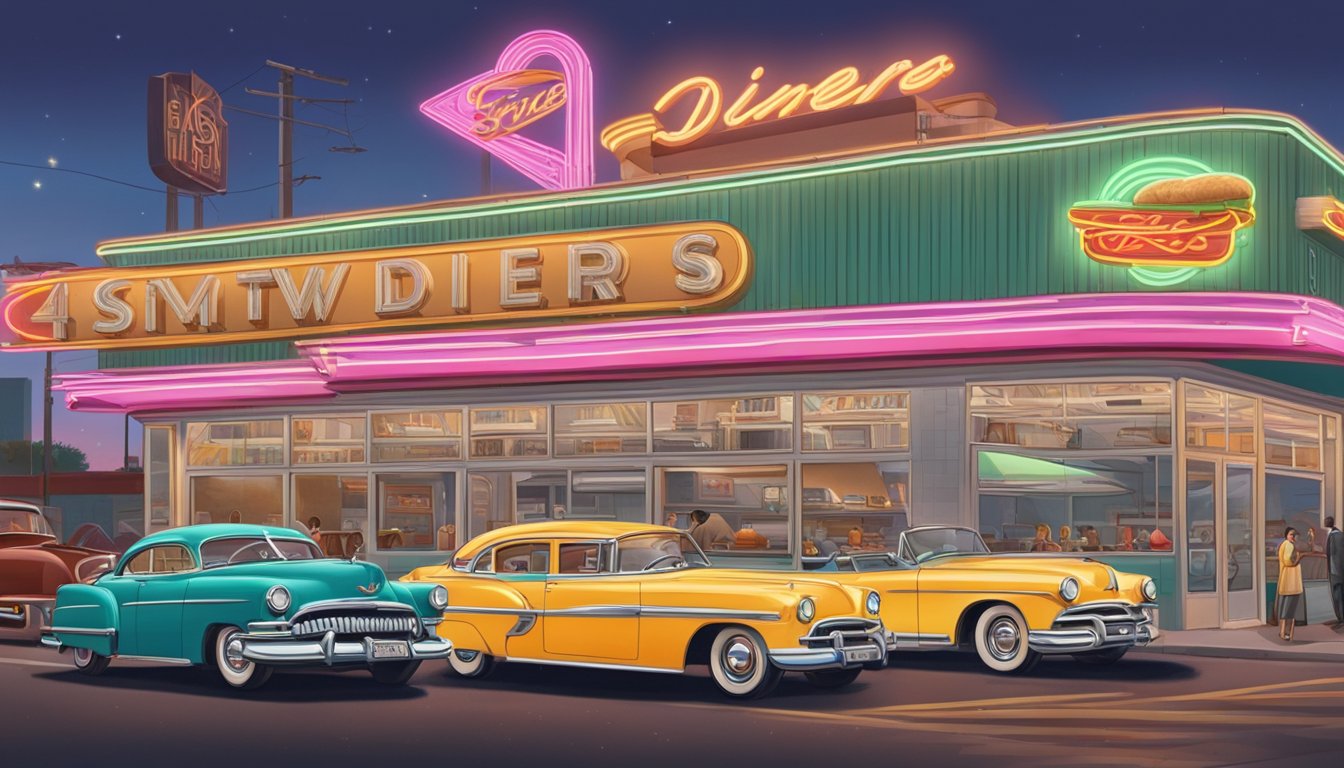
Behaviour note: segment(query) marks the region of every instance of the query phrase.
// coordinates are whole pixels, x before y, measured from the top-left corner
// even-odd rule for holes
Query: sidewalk
[[[1344,626],[1336,626],[1332,623],[1297,626],[1294,633],[1294,641],[1289,643],[1279,639],[1277,626],[1264,626],[1242,629],[1163,630],[1159,638],[1146,647],[1136,648],[1133,652],[1180,654],[1232,658],[1344,662]]]

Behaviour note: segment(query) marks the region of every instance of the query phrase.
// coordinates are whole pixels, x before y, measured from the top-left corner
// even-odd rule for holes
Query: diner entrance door
[[[1260,571],[1262,558],[1256,557],[1258,507],[1260,503],[1254,465],[1216,457],[1192,457],[1187,459],[1185,470],[1185,514],[1186,628],[1242,626],[1260,621]]]

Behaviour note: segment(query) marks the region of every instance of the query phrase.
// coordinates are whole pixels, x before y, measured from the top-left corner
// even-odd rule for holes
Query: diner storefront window
[[[284,419],[267,419],[265,420],[221,422],[192,422],[187,424],[187,464],[193,467],[284,465]]]
[[[177,480],[173,458],[175,430],[173,426],[155,425],[146,428],[146,470],[145,474],[148,532],[166,529],[172,525],[171,513]]]
[[[1295,469],[1316,470],[1321,469],[1321,428],[1319,415],[1267,402],[1263,404],[1263,415],[1266,464]]]
[[[227,476],[195,476],[190,479],[191,519],[192,524],[223,523],[239,523],[276,526],[284,525],[284,483],[281,475],[231,475]]]
[[[1255,425],[1255,398],[1222,391],[1187,381],[1184,385],[1186,447],[1253,456],[1256,452]]]
[[[371,414],[372,434],[372,461],[378,463],[430,461],[448,459],[460,459],[462,455],[462,414],[461,410],[428,409],[407,411],[375,412]]]
[[[470,446],[470,457],[474,459],[544,456],[548,455],[548,435],[547,408],[542,406],[473,407],[469,412]]]
[[[425,473],[382,474],[377,476],[377,516],[376,545],[380,551],[440,551],[456,549],[456,472]]]
[[[555,427],[554,452],[556,456],[577,456],[607,454],[642,453],[648,452],[647,404],[643,402],[555,405]]]
[[[1322,480],[1319,476],[1292,475],[1270,471],[1265,474],[1265,501],[1264,552],[1267,583],[1277,584],[1279,569],[1277,552],[1285,537],[1286,528],[1291,526],[1298,531],[1297,548],[1303,554],[1302,573],[1304,579],[1326,579],[1323,547],[1325,536],[1322,527]]]
[[[1090,383],[1048,383],[972,386],[970,394],[973,440],[977,442],[1015,445],[1024,448],[1098,450],[1121,448],[1163,447],[1171,445],[1172,404],[1171,385],[1167,382],[1094,382]]]
[[[366,475],[310,474],[294,474],[293,479],[293,498],[294,520],[308,529],[326,555],[334,557],[351,557],[363,547],[367,552],[368,482]]]
[[[291,419],[291,464],[296,465],[365,463],[365,444],[366,418],[361,416],[322,417],[296,416]]]
[[[663,509],[655,519],[685,529],[692,527],[691,511],[702,510],[713,519],[711,524],[717,534],[704,541],[697,539],[706,550],[730,550],[736,552],[790,552],[790,481],[788,464],[761,466],[717,466],[662,468],[657,470]]]
[[[802,464],[801,470],[802,556],[827,556],[839,552],[895,550],[900,532],[909,526],[908,497],[910,466],[909,461],[821,463]]]
[[[626,522],[648,522],[648,513],[646,473],[643,469],[623,470],[574,470],[571,474],[569,517],[581,519],[606,520]]]
[[[904,392],[849,392],[845,393],[802,393],[802,450],[807,451],[864,451],[868,450],[905,451],[909,450],[909,394]]]
[[[976,453],[980,531],[991,551],[1140,552],[1171,551],[1173,538],[1172,458],[1164,455],[1150,456],[1043,457],[980,448]]]
[[[793,396],[780,394],[657,403],[653,404],[653,448],[655,452],[744,451],[791,450],[794,424]]]

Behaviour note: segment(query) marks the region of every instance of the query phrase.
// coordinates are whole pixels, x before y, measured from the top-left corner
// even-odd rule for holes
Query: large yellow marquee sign
[[[82,270],[9,283],[0,307],[9,346],[24,348],[119,348],[205,344],[271,338],[288,338],[355,330],[524,319],[660,312],[723,305],[736,299],[746,287],[752,268],[750,247],[737,229],[719,222],[688,223],[299,257],[161,267]]]

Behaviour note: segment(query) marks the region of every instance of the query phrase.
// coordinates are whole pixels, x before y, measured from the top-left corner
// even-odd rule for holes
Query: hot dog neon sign
[[[725,107],[724,89],[716,79],[702,75],[689,77],[669,89],[655,103],[652,112],[625,118],[608,126],[601,135],[602,145],[610,151],[633,139],[648,137],[653,143],[673,147],[691,144],[703,138],[718,126],[728,130],[800,114],[829,111],[874,101],[894,87],[903,95],[917,94],[932,89],[955,71],[956,64],[948,55],[938,55],[918,64],[907,59],[894,62],[868,82],[864,83],[858,67],[842,67],[812,86],[806,83],[781,85],[761,98],[761,84],[766,68],[758,66],[751,72],[748,82],[739,95]],[[692,110],[680,125],[664,124],[667,113],[678,105],[694,98]]]
[[[1232,258],[1238,246],[1248,242],[1244,230],[1255,223],[1254,188],[1250,181],[1236,174],[1215,173],[1209,165],[1183,157],[1156,157],[1137,161],[1120,169],[1108,179],[1096,200],[1076,202],[1068,211],[1068,220],[1078,230],[1080,247],[1089,258],[1100,263],[1129,268],[1130,276],[1147,286],[1162,287],[1180,284],[1204,269],[1221,265]],[[1144,203],[1142,193],[1160,183],[1176,181],[1180,183],[1215,180],[1238,190],[1237,197],[1196,202]]]

